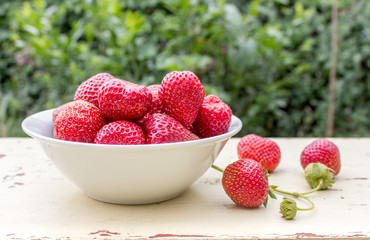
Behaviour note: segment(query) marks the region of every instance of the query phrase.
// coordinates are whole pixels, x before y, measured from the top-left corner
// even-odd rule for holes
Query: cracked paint
[[[104,236],[108,237],[114,235],[121,235],[121,234],[117,232],[113,232],[106,230],[99,230],[95,232],[92,232],[88,235],[95,235]]]
[[[181,235],[175,234],[156,234],[158,235],[150,236],[148,237],[151,238],[174,238],[172,237],[181,238],[208,238],[213,236],[205,235],[185,235],[179,234]]]

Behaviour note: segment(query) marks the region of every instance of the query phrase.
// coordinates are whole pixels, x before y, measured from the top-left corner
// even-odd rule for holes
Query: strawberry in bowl
[[[162,88],[162,84],[154,88],[143,86],[105,74],[97,75],[97,79],[83,82],[84,86],[77,89],[76,99],[56,109],[45,110],[27,117],[22,123],[23,131],[36,140],[59,171],[87,195],[95,199],[105,202],[121,204],[142,204],[158,202],[170,199],[179,195],[204,174],[213,163],[229,139],[240,131],[242,124],[239,118],[230,114],[222,125],[228,125],[223,130],[212,136],[202,137],[197,134],[200,127],[194,124],[203,104],[205,97],[201,86],[193,73],[172,73],[181,76],[182,90],[187,88],[186,82],[192,83],[196,82],[197,96],[195,101],[189,90],[181,93],[182,102],[188,102],[188,108],[195,108],[190,111],[177,104],[169,104],[171,84]],[[97,89],[97,95],[82,92],[92,89]],[[207,128],[207,132],[217,132]],[[173,114],[177,109],[180,114]],[[166,104],[166,106],[157,106],[161,104]],[[153,105],[156,109],[151,111]]]

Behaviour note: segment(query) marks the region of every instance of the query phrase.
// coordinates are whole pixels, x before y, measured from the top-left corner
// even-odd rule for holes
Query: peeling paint
[[[270,239],[268,240],[277,239],[320,239],[370,239],[368,233],[358,232],[348,232],[348,234],[319,234],[307,232],[301,232],[293,234],[287,234],[287,235],[275,233],[276,234],[270,234],[263,236],[255,236],[251,235],[247,236],[227,235],[219,235],[215,236],[196,234],[158,234],[146,237],[140,236],[138,235],[122,237],[121,233],[108,231],[109,230],[98,230],[98,231],[89,233],[90,236],[79,236],[78,239],[100,239],[104,240],[113,239],[133,239],[137,240],[152,239],[214,239],[212,238],[221,239]],[[73,237],[65,236],[56,237],[40,236],[32,235],[27,237],[23,236],[22,238],[15,233],[9,233],[5,235],[6,239],[17,240],[46,240],[50,239],[67,240],[76,239],[77,236]],[[0,239],[2,239],[1,235]]]
[[[106,230],[97,230],[99,231],[89,233],[89,235],[97,235],[105,237],[104,236],[120,235],[121,235],[121,234],[117,232],[113,232]]]
[[[328,237],[324,235],[319,235],[312,233],[296,233],[295,236],[297,238],[319,238]]]
[[[14,183],[7,188],[15,188],[17,186],[21,186],[25,184],[21,182],[16,182]]]
[[[346,180],[368,180],[368,178],[366,177],[355,177],[351,178],[346,178]]]
[[[10,188],[15,188],[15,187],[24,185],[24,183],[19,181],[11,182],[15,179],[19,179],[17,178],[20,177],[25,176],[25,173],[21,172],[11,175],[6,175],[4,176],[2,181],[3,183],[8,182],[10,182],[10,186],[7,187]],[[18,171],[22,169],[20,168],[18,169],[16,170]]]
[[[53,238],[45,236],[43,237],[32,236],[31,235],[30,240],[44,240],[51,239]]]
[[[301,232],[302,233],[298,233],[291,235],[286,235],[274,234],[274,236],[278,239],[282,238],[285,239],[328,239],[326,238],[333,239],[337,239],[356,238],[364,238],[369,239],[369,235],[365,234],[361,232],[354,232],[347,234],[317,234],[313,233]]]
[[[16,173],[18,174],[11,175],[7,175],[3,177],[3,182],[9,181],[14,179],[16,177],[25,176],[25,173]]]
[[[369,235],[366,235],[361,232],[349,232],[353,235],[349,235],[348,237],[369,237]]]
[[[213,236],[205,235],[183,235],[179,234],[181,235],[173,234],[156,234],[158,235],[150,236],[148,237],[151,238],[171,238],[175,237],[180,238],[208,238]]]
[[[357,177],[353,178],[353,180],[368,180],[368,178],[366,177]]]
[[[349,206],[356,206],[365,207],[368,205],[366,203],[362,203],[360,204],[349,204]]]

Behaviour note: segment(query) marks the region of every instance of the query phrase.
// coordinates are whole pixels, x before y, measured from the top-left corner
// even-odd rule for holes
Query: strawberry
[[[152,95],[152,103],[151,108],[149,112],[150,113],[163,113],[162,108],[162,102],[160,98],[158,93],[161,86],[162,85],[156,84],[152,85],[149,85],[148,88],[150,91]]]
[[[186,141],[196,140],[200,138],[188,130],[179,122],[173,118],[165,114],[158,113],[154,113],[147,118],[143,124],[142,127],[146,136],[146,144],[153,144],[170,143]]]
[[[89,102],[82,100],[77,100],[67,104],[62,110],[61,110],[56,118],[54,125],[54,138],[62,140],[72,141],[77,142],[81,142],[92,143],[97,133],[101,127],[107,123],[100,109],[93,104]]]
[[[55,122],[56,118],[61,110],[71,102],[67,102],[67,103],[61,105],[55,108],[52,113],[52,121]]]
[[[137,124],[141,127],[142,127],[144,123],[152,114],[151,114],[148,112],[145,116],[140,119],[134,122]]]
[[[105,73],[100,73],[91,77],[87,80],[80,84],[76,91],[75,90],[74,100],[84,100],[92,103],[97,106],[98,106],[98,90],[103,83],[113,78],[114,78],[111,74]]]
[[[105,144],[126,145],[130,145],[145,144],[145,136],[141,128],[135,123],[123,120],[111,122],[103,126],[98,132],[94,140],[94,143],[99,144]]]
[[[140,85],[127,83],[127,81],[123,81],[119,79],[112,79],[112,80],[105,82],[101,87],[98,92],[98,98],[99,106],[102,111],[107,118],[111,121],[124,120],[131,121],[135,121],[140,119],[145,116],[150,109],[151,105],[152,97],[151,93],[147,87]]]
[[[225,191],[228,196],[237,204],[245,207],[252,208],[257,207],[263,204],[267,199],[269,190],[269,186],[268,181],[263,168],[259,163],[252,159],[242,159],[228,165],[224,171],[222,179],[222,184]]]
[[[239,159],[249,158],[254,160],[260,163],[263,167],[267,169],[268,172],[272,172],[278,165],[280,161],[281,155],[280,149],[278,145],[273,141],[269,139],[263,138],[254,134],[250,134],[241,138],[237,146],[237,151]]]
[[[124,84],[127,88],[128,86],[135,87],[133,86],[138,86],[140,85],[129,81],[117,78],[113,78],[116,80],[120,80],[123,84],[124,82]]]
[[[154,113],[163,113],[162,108],[162,104],[161,100],[158,95],[158,93],[160,86],[159,84],[153,84],[155,85],[150,85],[147,87],[150,91],[152,95],[152,101],[151,108],[147,114],[142,118],[136,121],[137,124],[141,126],[150,115]]]
[[[187,128],[194,122],[196,118],[204,98],[205,94],[203,86],[197,76],[193,73],[189,71],[174,71],[167,74],[163,79],[158,93],[161,100],[164,113],[172,117],[178,121]]]
[[[210,137],[222,134],[227,132],[231,122],[232,112],[229,106],[223,102],[221,99],[214,95],[210,95],[205,97],[193,126],[196,132],[199,137],[204,138]]]
[[[301,166],[305,169],[308,164],[312,163],[316,163],[318,162],[323,164],[334,171],[334,175],[337,175],[339,173],[341,165],[340,160],[340,155],[338,147],[332,142],[324,138],[320,138],[307,145],[304,149],[301,154],[300,158]]]

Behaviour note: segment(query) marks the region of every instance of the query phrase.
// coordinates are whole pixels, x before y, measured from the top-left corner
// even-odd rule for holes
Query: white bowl
[[[193,141],[164,144],[142,145],[105,145],[73,142],[54,139],[53,132],[52,109],[34,114],[26,118],[22,123],[22,128],[24,132],[35,139],[42,147],[44,151],[61,173],[80,188],[84,193],[93,198],[100,201],[119,204],[144,204],[158,202],[173,198],[181,194],[194,182],[203,175],[212,164],[228,140],[240,131],[242,124],[239,118],[232,116],[232,121],[227,133],[217,136]]]

